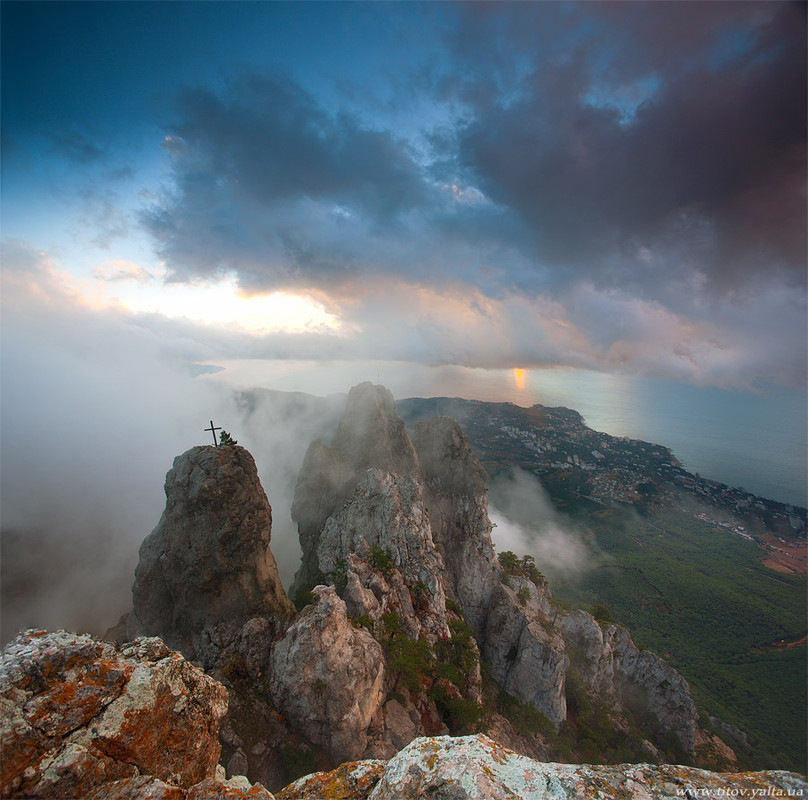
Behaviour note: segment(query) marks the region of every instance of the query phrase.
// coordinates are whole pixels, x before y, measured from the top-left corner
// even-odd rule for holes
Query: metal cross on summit
[[[203,430],[207,431],[211,431],[213,436],[214,446],[218,447],[218,442],[216,436],[216,431],[222,428],[218,426],[214,426],[212,419],[210,422],[210,427]]]

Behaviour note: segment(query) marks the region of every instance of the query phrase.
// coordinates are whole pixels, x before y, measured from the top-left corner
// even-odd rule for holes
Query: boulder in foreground
[[[215,780],[220,753],[219,726],[229,703],[226,689],[156,638],[142,638],[120,648],[87,635],[32,630],[21,633],[4,648],[0,668],[0,741],[2,748],[0,795],[5,798],[145,798],[173,800],[247,797],[239,788]]]
[[[538,762],[502,747],[482,733],[474,736],[418,738],[389,760],[375,785],[368,790],[366,777],[373,776],[376,762],[359,762],[334,771],[306,777],[289,786],[278,795],[279,800],[314,800],[321,797],[338,797],[344,800],[419,800],[426,798],[445,800],[662,800],[678,798],[717,797],[782,798],[807,796],[808,786],[804,777],[792,773],[771,771],[751,773],[720,774],[684,766],[632,764],[597,766]],[[365,783],[356,779],[357,774],[365,777]]]

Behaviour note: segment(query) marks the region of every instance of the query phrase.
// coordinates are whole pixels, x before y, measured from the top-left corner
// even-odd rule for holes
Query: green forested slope
[[[586,528],[592,541],[593,566],[579,577],[556,583],[555,594],[563,600],[578,605],[606,604],[615,620],[629,627],[636,641],[665,656],[689,680],[699,709],[746,732],[752,745],[751,766],[806,770],[806,645],[784,648],[766,647],[773,642],[799,640],[806,628],[806,583],[804,578],[779,574],[762,566],[757,545],[675,510],[653,518],[641,517],[629,509],[610,509],[586,513],[579,507],[576,522]]]

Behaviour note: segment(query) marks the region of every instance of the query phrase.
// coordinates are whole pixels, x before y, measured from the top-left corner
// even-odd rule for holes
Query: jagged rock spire
[[[133,587],[134,610],[129,621],[129,635],[161,635],[170,645],[203,662],[211,658],[250,618],[288,615],[293,610],[279,579],[276,563],[269,547],[272,521],[271,508],[258,476],[252,455],[242,447],[196,446],[176,458],[165,479],[166,507],[156,529],[143,541]]]
[[[347,403],[334,435],[331,448],[317,439],[310,445],[298,478],[291,511],[293,520],[297,522],[303,554],[302,563],[294,582],[294,589],[311,582],[321,570],[316,553],[320,534],[328,518],[339,511],[372,467],[395,476],[420,476],[420,469],[417,457],[402,420],[398,417],[393,396],[385,387],[366,382],[351,388]]]

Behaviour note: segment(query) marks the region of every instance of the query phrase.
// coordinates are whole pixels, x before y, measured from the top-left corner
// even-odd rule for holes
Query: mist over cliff
[[[100,633],[129,606],[131,581],[141,540],[155,525],[164,503],[163,478],[172,458],[192,445],[209,443],[211,434],[203,430],[212,418],[255,454],[263,484],[271,494],[276,518],[273,545],[283,582],[287,586],[299,564],[300,549],[289,512],[298,471],[310,439],[332,430],[346,396],[323,399],[298,393],[255,392],[243,393],[167,368],[154,374],[159,362],[132,358],[109,364],[109,372],[103,381],[83,368],[79,358],[56,374],[28,363],[24,380],[11,363],[3,380],[2,561],[1,635],[4,642],[24,627],[64,628]],[[42,366],[45,355],[32,350],[32,357]],[[57,397],[59,414],[52,410]]]

